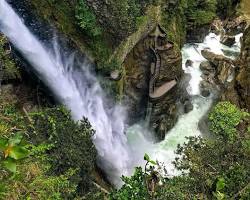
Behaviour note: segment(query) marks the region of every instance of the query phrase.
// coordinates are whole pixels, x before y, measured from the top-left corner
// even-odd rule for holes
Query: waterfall
[[[214,34],[209,34],[206,38],[203,43],[195,44],[187,44],[182,48],[183,62],[183,70],[187,73],[191,74],[191,80],[187,89],[192,98],[194,109],[187,114],[181,115],[176,125],[166,136],[165,140],[157,144],[154,144],[151,134],[138,125],[131,127],[127,130],[127,135],[125,135],[125,111],[119,106],[108,107],[105,103],[103,92],[96,78],[90,71],[87,63],[79,64],[73,56],[64,56],[56,42],[53,50],[48,48],[37,39],[28,29],[24,24],[22,20],[6,2],[5,0],[0,0],[0,30],[31,65],[39,78],[47,85],[54,94],[57,100],[66,106],[71,112],[73,120],[79,120],[85,117],[89,120],[93,128],[96,132],[92,139],[98,152],[98,161],[99,165],[106,173],[110,181],[117,186],[121,185],[120,177],[123,175],[130,175],[135,166],[144,164],[143,158],[143,154],[147,153],[154,159],[165,163],[169,175],[174,175],[178,174],[172,163],[176,155],[175,152],[178,144],[183,144],[186,140],[186,136],[199,136],[201,133],[198,128],[198,122],[211,106],[213,99],[212,95],[206,99],[200,95],[199,84],[201,80],[201,72],[199,68],[200,63],[205,60],[201,55],[201,49],[209,48],[215,53],[223,54],[222,49],[228,51],[239,52],[239,41],[240,35],[237,36],[237,42],[232,49],[222,45],[219,41],[219,37]],[[193,67],[186,67],[185,63],[188,58],[193,61]],[[148,113],[151,113],[149,108]]]
[[[96,132],[92,139],[98,152],[98,158],[99,166],[104,170],[115,185],[121,185],[120,175],[127,175],[131,159],[127,145],[127,140],[124,131],[124,113],[121,107],[115,106],[111,109],[107,108],[104,103],[103,92],[96,78],[90,73],[86,64],[83,64],[79,70],[75,68],[74,56],[64,59],[57,44],[54,45],[54,52],[46,48],[28,29],[24,24],[21,19],[8,4],[5,0],[0,0],[0,31],[7,36],[10,41],[15,47],[30,64],[39,77],[49,87],[56,97],[58,101],[66,106],[70,110],[74,120],[80,120],[83,116],[87,118]]]

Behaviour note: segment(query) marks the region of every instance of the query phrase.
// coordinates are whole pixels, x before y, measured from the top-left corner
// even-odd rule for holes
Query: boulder
[[[186,100],[188,101],[185,101],[184,106],[184,113],[188,113],[193,110],[193,106],[190,100]]]
[[[226,62],[232,64],[235,62],[233,60],[222,55],[219,55],[212,52],[206,49],[204,50],[202,50],[201,53],[204,58],[205,58],[215,66],[218,66],[220,62]]]
[[[188,66],[192,67],[193,65],[193,61],[189,59],[188,59],[185,64],[185,67],[190,67]]]
[[[214,71],[214,68],[209,61],[205,61],[201,62],[201,63],[199,67],[201,71]]]
[[[206,89],[202,89],[201,91],[201,95],[204,97],[206,97],[210,96],[210,91]]]
[[[235,44],[236,41],[235,36],[224,35],[221,39],[221,41],[220,42],[225,45],[231,47]]]

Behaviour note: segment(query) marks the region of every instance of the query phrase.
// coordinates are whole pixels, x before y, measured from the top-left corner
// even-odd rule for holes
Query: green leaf
[[[4,138],[1,138],[0,141],[0,150],[3,151],[7,148],[8,144],[8,140]]]
[[[151,160],[149,160],[150,163],[154,165],[158,165],[157,164],[155,161]]]
[[[225,179],[223,178],[219,178],[216,184],[216,191],[220,191],[224,189],[225,185]]]
[[[16,134],[11,138],[9,140],[9,145],[14,146],[14,145],[18,145],[21,141],[23,137],[21,134],[22,133],[18,133]]]
[[[16,164],[15,160],[11,158],[7,158],[7,159],[3,161],[3,164],[5,168],[11,172],[16,173]]]
[[[17,146],[14,146],[10,152],[9,157],[14,158],[12,159],[18,160],[24,158],[28,156],[29,152],[26,148]]]
[[[145,153],[144,158],[144,160],[149,162],[150,160],[149,155]]]

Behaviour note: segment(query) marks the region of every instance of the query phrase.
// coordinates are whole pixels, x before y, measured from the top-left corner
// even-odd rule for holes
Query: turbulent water
[[[59,47],[55,42],[54,49],[49,49],[36,38],[28,29],[24,24],[21,19],[7,3],[5,0],[0,0],[0,31],[7,36],[13,45],[15,46],[34,69],[37,74],[51,90],[59,101],[70,109],[74,120],[79,120],[84,116],[89,120],[96,132],[93,138],[94,143],[98,152],[98,160],[99,165],[106,173],[111,181],[116,185],[121,185],[120,175],[130,175],[135,165],[141,165],[144,163],[142,159],[145,152],[149,153],[151,157],[165,163],[169,175],[173,175],[177,173],[171,163],[174,159],[175,155],[174,151],[179,143],[184,143],[186,136],[196,136],[201,134],[198,128],[198,123],[201,118],[208,110],[212,102],[212,96],[208,98],[204,98],[200,96],[199,86],[201,73],[199,69],[199,63],[205,59],[200,54],[201,49],[209,48],[216,53],[224,53],[221,49],[232,50],[220,44],[218,36],[211,34],[205,39],[204,43],[199,44],[187,45],[182,49],[183,57],[183,68],[186,73],[190,73],[192,78],[188,87],[188,91],[193,97],[193,101],[194,109],[190,113],[180,116],[178,121],[174,128],[168,133],[164,141],[158,144],[154,144],[149,132],[138,125],[129,128],[125,136],[125,114],[122,108],[118,106],[114,106],[111,108],[106,106],[103,92],[95,76],[91,74],[86,63],[79,66],[73,56],[66,58],[60,51]],[[194,61],[194,66],[186,68],[185,63],[187,59]],[[235,52],[239,51],[237,43],[233,49]]]
[[[220,36],[210,33],[205,39],[203,43],[187,44],[182,48],[182,56],[183,58],[182,65],[184,72],[191,75],[191,79],[187,88],[188,93],[191,95],[194,108],[190,113],[184,114],[179,117],[178,121],[174,127],[167,134],[164,140],[157,144],[152,144],[152,139],[148,139],[148,135],[142,134],[141,128],[137,126],[131,127],[128,133],[129,143],[132,146],[141,148],[141,154],[137,154],[141,156],[143,152],[147,152],[153,160],[157,160],[164,165],[165,169],[164,174],[167,170],[167,176],[173,176],[179,174],[172,163],[177,156],[175,152],[178,144],[182,144],[187,141],[186,137],[197,136],[201,136],[201,133],[199,129],[198,124],[201,119],[207,112],[211,106],[214,98],[212,94],[207,98],[200,96],[200,90],[199,85],[202,80],[201,76],[202,72],[199,68],[201,62],[206,60],[201,54],[202,49],[209,49],[214,53],[223,55],[234,59],[236,54],[240,52],[240,38],[242,34],[236,35],[236,42],[234,46],[230,48],[220,43]],[[186,67],[186,63],[187,59],[193,61],[193,65]],[[143,160],[138,160],[137,164],[143,164]],[[227,51],[227,54],[223,53]]]

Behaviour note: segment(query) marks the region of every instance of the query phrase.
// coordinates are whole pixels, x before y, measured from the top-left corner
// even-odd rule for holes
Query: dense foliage
[[[90,137],[94,134],[88,121],[84,119],[80,122],[75,122],[71,119],[70,114],[66,109],[61,107],[49,108],[24,114],[19,109],[17,105],[17,100],[12,93],[5,96],[1,96],[0,101],[0,199],[54,199],[72,199],[80,196],[92,199],[103,199],[103,194],[94,186],[92,173],[95,168],[95,159],[96,151]]]
[[[186,0],[187,8],[185,12],[186,13],[187,21],[192,22],[193,22],[197,25],[208,24],[213,20],[216,15],[216,0],[188,0],[187,2]]]
[[[168,200],[176,199],[180,200],[207,199],[215,199],[219,200],[234,199],[248,200],[250,196],[250,134],[248,126],[249,120],[249,114],[240,110],[228,102],[220,102],[213,110],[210,114],[211,124],[211,130],[214,130],[214,138],[203,139],[201,138],[189,138],[188,142],[178,148],[177,153],[179,156],[175,162],[176,167],[183,172],[182,176],[167,179],[163,178],[158,174],[159,180],[161,177],[161,182],[155,182],[155,186],[156,190],[152,193],[147,185],[148,177],[153,174],[157,174],[157,170],[150,171],[137,168],[135,174],[130,178],[124,179],[125,185],[119,190],[112,193],[110,199],[117,199],[121,200],[134,199],[151,199]],[[225,139],[225,137],[234,138],[234,141]],[[223,123],[228,122],[228,124]]]
[[[20,73],[18,68],[15,64],[10,53],[11,47],[9,43],[6,38],[2,35],[0,33],[0,81],[4,81],[20,78]]]

